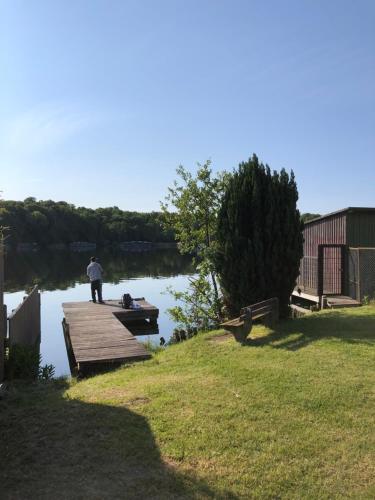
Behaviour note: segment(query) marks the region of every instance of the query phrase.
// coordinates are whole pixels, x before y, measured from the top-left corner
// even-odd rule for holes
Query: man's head
[[[92,262],[95,262],[96,261],[96,257],[94,256],[90,258],[91,263]]]

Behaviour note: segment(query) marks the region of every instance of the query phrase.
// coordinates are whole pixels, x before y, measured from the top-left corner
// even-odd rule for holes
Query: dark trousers
[[[96,293],[97,291],[98,301],[101,302],[102,302],[102,285],[101,280],[95,280],[91,282],[91,290],[92,298],[93,302],[96,302]]]

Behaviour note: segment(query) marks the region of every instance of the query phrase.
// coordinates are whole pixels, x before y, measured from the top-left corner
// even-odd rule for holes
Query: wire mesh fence
[[[297,280],[297,285],[301,290],[303,292],[312,293],[316,294],[318,286],[318,259],[319,258],[315,257],[306,256],[301,259],[300,264],[300,274]]]
[[[375,248],[350,248],[348,258],[349,288],[349,295],[357,300],[362,301],[367,298],[375,298]]]

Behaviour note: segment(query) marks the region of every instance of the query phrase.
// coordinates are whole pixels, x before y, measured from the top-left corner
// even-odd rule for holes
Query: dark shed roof
[[[304,223],[306,225],[305,226],[325,219],[339,214],[350,213],[370,213],[375,214],[375,208],[373,207],[346,207],[348,208],[341,209],[337,211],[329,213],[317,218],[308,221]]]

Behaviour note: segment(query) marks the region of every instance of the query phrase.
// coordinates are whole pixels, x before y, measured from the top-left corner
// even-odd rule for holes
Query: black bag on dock
[[[130,294],[126,293],[122,296],[121,303],[122,308],[126,309],[130,309],[130,307],[132,302],[132,298]]]

